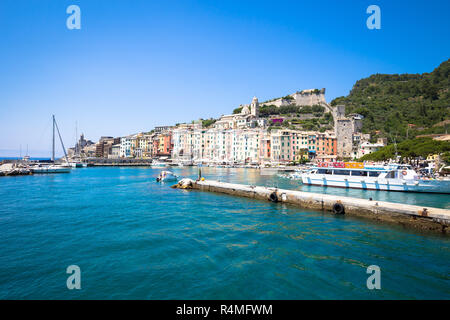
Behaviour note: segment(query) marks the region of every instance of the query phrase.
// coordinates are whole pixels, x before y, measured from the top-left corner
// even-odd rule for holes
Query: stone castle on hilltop
[[[270,100],[265,102],[261,103],[261,106],[266,105],[274,105],[278,107],[290,105],[304,106],[323,105],[328,105],[325,98],[325,88],[319,89],[311,89],[299,91],[284,97]]]

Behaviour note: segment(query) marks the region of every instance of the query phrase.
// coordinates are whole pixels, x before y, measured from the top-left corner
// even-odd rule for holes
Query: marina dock
[[[403,204],[365,199],[297,191],[257,186],[253,186],[206,180],[200,181],[196,181],[189,179],[182,179],[178,184],[173,186],[173,188],[191,189],[220,193],[274,202],[285,203],[299,206],[305,208],[330,212],[335,214],[362,217],[374,220],[397,224],[422,230],[428,230],[445,234],[449,234],[450,216],[450,210],[444,209]]]

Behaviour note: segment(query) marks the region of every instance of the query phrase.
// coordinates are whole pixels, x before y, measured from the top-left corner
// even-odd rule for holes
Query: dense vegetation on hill
[[[259,113],[260,117],[264,118],[268,118],[271,116],[279,117],[285,120],[281,123],[274,123],[270,125],[269,130],[279,127],[283,127],[293,129],[311,130],[324,132],[324,131],[333,129],[333,117],[331,113],[326,111],[325,107],[321,105],[305,106],[298,106],[294,104],[277,107],[276,105],[261,105]],[[242,107],[234,109],[233,114],[238,114],[242,111]],[[303,115],[307,115],[307,119],[301,119]]]
[[[418,157],[426,158],[430,154],[434,154],[436,153],[443,154],[444,161],[448,163],[450,151],[450,141],[437,141],[425,136],[424,138],[409,139],[397,144],[391,144],[375,152],[366,155],[361,158],[362,161],[367,160],[382,161],[395,158],[396,153],[403,158],[410,159]]]
[[[376,136],[374,131],[381,131],[380,135],[388,138],[390,142],[397,141],[403,141],[407,136],[410,138],[420,134],[431,133],[444,133],[448,126],[432,126],[437,123],[450,118],[450,60],[446,60],[431,73],[417,74],[395,74],[391,75],[381,74],[376,74],[356,82],[348,96],[336,98],[331,103],[332,107],[339,104],[346,104],[346,113],[358,113],[365,116],[363,123],[363,131]]]
[[[282,115],[303,114],[307,114],[311,113],[318,117],[322,116],[325,110],[325,107],[319,105],[309,106],[299,106],[293,104],[289,105],[283,106],[278,107],[274,105],[264,105],[260,107],[260,111],[259,113],[261,117],[268,117],[271,115]]]
[[[201,119],[202,123],[202,127],[205,128],[207,128],[213,125],[216,121],[216,119],[211,118],[209,119]]]

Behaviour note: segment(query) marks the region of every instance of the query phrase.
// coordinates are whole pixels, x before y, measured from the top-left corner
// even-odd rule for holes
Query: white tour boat
[[[316,167],[312,168],[309,172],[301,173],[301,179],[303,184],[325,186],[362,189],[390,191],[423,192],[438,193],[450,193],[450,179],[432,179],[420,178],[410,165],[396,164],[376,167],[374,166],[365,166],[361,163],[321,163]]]

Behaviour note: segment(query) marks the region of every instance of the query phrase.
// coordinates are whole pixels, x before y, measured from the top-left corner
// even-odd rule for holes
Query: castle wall
[[[310,91],[297,92],[292,95],[296,102],[296,105],[306,105],[310,106],[320,104],[325,104],[327,103],[325,97],[325,89],[321,89],[318,93],[314,93]]]
[[[269,102],[261,103],[261,105],[274,105],[278,107],[282,106],[286,106],[294,103],[299,106],[311,106],[321,104],[327,104],[325,97],[325,89],[318,90],[320,91],[315,93],[312,89],[310,90],[305,90],[289,95],[294,99],[292,100],[279,98],[279,99]]]

